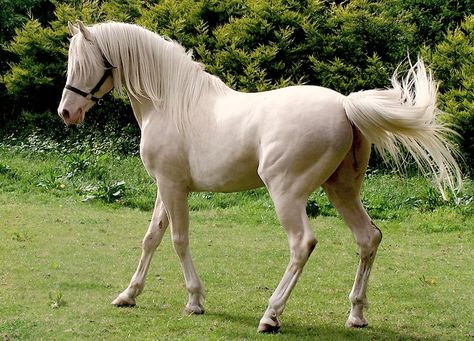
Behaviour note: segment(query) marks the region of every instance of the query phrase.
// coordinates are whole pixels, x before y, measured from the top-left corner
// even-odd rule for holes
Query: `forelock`
[[[81,80],[84,80],[90,74],[92,70],[99,68],[101,65],[101,56],[98,47],[94,45],[94,43],[85,39],[82,34],[78,33],[71,38],[70,43],[68,59],[68,71],[67,69],[68,78],[72,76],[77,77]]]

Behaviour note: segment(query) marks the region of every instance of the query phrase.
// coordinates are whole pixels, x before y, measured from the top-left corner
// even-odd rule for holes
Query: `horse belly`
[[[232,150],[228,150],[230,151],[213,153],[208,151],[205,158],[202,158],[199,163],[191,163],[191,174],[192,182],[190,190],[195,191],[226,192],[236,192],[264,186],[257,172],[258,163],[255,158],[243,155],[239,157],[234,153],[232,156]]]

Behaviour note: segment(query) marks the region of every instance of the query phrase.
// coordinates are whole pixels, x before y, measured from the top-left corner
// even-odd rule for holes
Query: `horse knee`
[[[147,233],[142,241],[142,249],[147,250],[149,250],[154,249],[157,244],[158,240],[158,236],[157,233],[151,232],[152,233]]]
[[[142,249],[146,251],[154,250],[160,242],[163,235],[167,227],[167,221],[161,218],[157,219],[154,213],[148,230],[145,235],[142,241]]]

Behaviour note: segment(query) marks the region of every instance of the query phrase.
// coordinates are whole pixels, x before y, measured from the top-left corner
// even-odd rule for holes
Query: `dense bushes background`
[[[64,85],[68,42],[67,22],[79,19],[87,23],[110,20],[133,22],[179,41],[188,48],[193,48],[195,58],[205,64],[208,71],[222,78],[229,86],[242,91],[260,91],[293,84],[308,83],[329,87],[346,94],[361,89],[387,86],[392,73],[399,63],[406,59],[408,53],[414,58],[419,53],[428,61],[440,83],[440,106],[447,114],[442,118],[454,124],[461,137],[458,141],[468,167],[472,169],[474,150],[474,3],[470,0],[364,0],[342,1],[292,0],[221,0],[93,1],[20,0],[0,2],[0,73],[0,129],[4,137],[12,133],[26,135],[39,129],[53,138],[62,138],[68,134],[105,132],[131,141],[125,153],[136,148],[134,142],[138,132],[126,99],[114,97],[88,115],[86,127],[66,131],[55,112]]]

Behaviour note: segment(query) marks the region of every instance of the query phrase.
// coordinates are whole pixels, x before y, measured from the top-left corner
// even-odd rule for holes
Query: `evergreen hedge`
[[[296,84],[314,84],[331,88],[345,94],[362,89],[379,88],[389,85],[389,79],[395,68],[410,55],[415,58],[419,53],[425,58],[440,82],[440,106],[446,113],[443,118],[452,123],[460,135],[458,142],[468,167],[473,164],[474,96],[474,69],[473,65],[474,45],[474,5],[471,0],[363,0],[341,1],[304,0],[164,0],[149,2],[138,0],[73,1],[24,0],[13,2],[2,2],[0,38],[0,101],[0,126],[4,134],[14,129],[26,133],[39,127],[49,132],[65,132],[55,112],[65,80],[68,38],[67,22],[79,20],[90,23],[112,20],[136,23],[180,42],[188,49],[193,49],[195,58],[204,64],[209,72],[218,76],[230,86],[241,91],[261,91]],[[134,123],[131,111],[125,99],[113,97],[87,117],[89,126],[110,125],[118,132],[124,127]],[[137,129],[128,129],[133,135]]]

